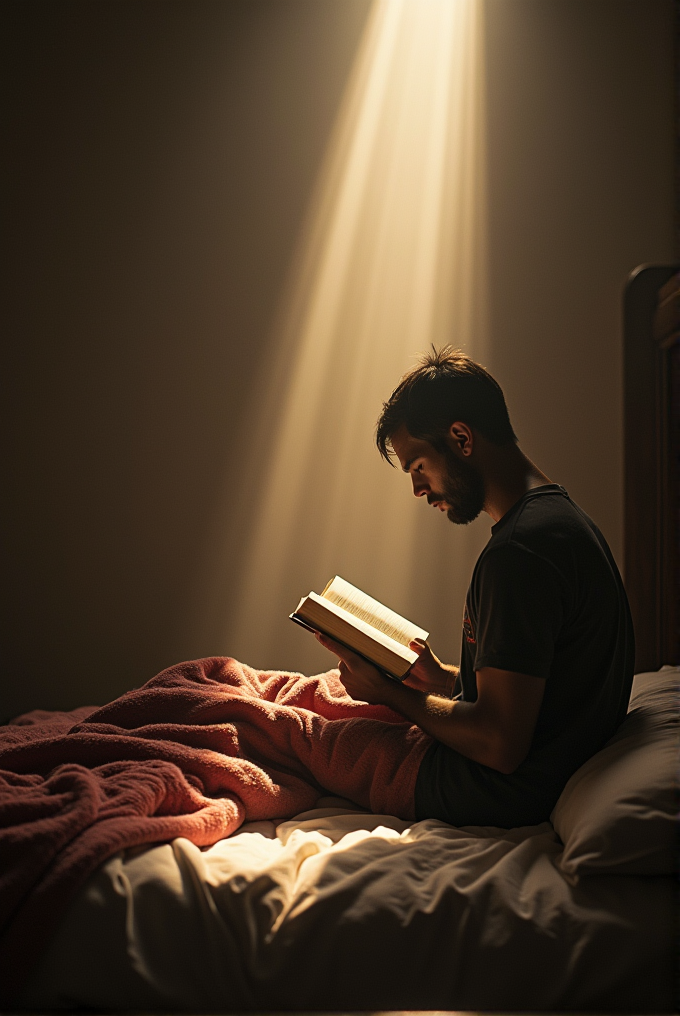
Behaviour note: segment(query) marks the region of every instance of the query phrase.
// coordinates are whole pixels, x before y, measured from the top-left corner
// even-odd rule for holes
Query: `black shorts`
[[[560,773],[552,772],[540,754],[529,756],[513,774],[506,775],[469,759],[443,744],[435,741],[424,757],[419,769],[415,791],[415,812],[417,820],[437,818],[456,826],[478,825],[506,828],[538,824],[548,820],[557,800],[573,769]]]

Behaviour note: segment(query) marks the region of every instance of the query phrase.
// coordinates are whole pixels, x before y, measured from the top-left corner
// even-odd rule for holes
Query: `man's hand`
[[[409,648],[417,653],[419,658],[411,667],[405,679],[404,684],[419,691],[442,696],[450,698],[459,668],[452,665],[443,664],[432,652],[428,644],[418,639],[410,643]]]
[[[316,632],[315,636],[322,645],[338,656],[341,681],[352,698],[372,704],[391,705],[391,693],[396,683],[388,678],[383,673],[360,656],[322,633]]]

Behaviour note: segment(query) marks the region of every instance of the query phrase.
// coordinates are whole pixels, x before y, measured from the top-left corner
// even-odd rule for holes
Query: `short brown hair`
[[[478,430],[489,441],[501,445],[517,441],[511,425],[502,389],[486,369],[459,350],[448,345],[440,350],[433,348],[431,353],[423,354],[416,366],[404,375],[383,408],[377,424],[376,443],[382,456],[391,463],[390,439],[403,424],[411,436],[427,441],[440,450],[445,447],[445,436],[451,424],[459,420]]]

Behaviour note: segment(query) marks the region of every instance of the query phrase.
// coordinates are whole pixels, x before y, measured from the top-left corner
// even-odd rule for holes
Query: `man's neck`
[[[508,446],[496,446],[486,442],[481,465],[485,483],[485,498],[484,509],[495,522],[499,521],[522,496],[532,489],[552,482],[516,445]]]

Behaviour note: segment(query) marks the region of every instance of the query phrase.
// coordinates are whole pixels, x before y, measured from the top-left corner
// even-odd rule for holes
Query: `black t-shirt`
[[[422,764],[416,789],[416,813],[419,818],[437,817],[458,825],[476,824],[510,826],[545,821],[570,775],[608,740],[625,716],[633,674],[634,654],[632,623],[622,580],[605,539],[594,524],[559,485],[551,484],[529,490],[492,528],[491,538],[477,561],[466,600],[461,667],[462,699],[473,702],[477,699],[476,671],[489,666],[544,678],[547,684],[529,753],[515,772],[507,776],[470,760],[439,742],[432,746]]]

